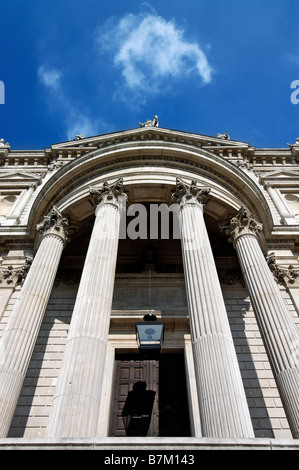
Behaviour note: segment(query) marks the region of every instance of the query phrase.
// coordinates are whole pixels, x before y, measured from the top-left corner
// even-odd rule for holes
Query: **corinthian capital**
[[[37,225],[36,229],[42,236],[50,233],[58,235],[66,241],[68,239],[69,231],[69,221],[68,217],[62,215],[55,206],[54,206],[47,216],[45,216],[43,221]]]
[[[262,229],[262,224],[256,221],[253,215],[246,206],[242,206],[238,213],[232,218],[227,226],[223,226],[222,228],[225,229],[225,233],[230,236],[229,241],[233,242],[240,235],[248,233],[257,235]]]
[[[186,183],[179,177],[176,180],[176,190],[172,194],[172,202],[182,204],[189,202],[198,202],[204,204],[207,202],[211,188],[207,186],[198,187],[195,181],[191,181],[191,185]]]
[[[108,184],[108,182],[103,183],[102,187],[98,188],[90,188],[90,194],[93,196],[96,206],[102,203],[107,202],[118,203],[118,197],[124,197],[126,196],[123,191],[123,179],[119,177],[119,179],[112,183]]]

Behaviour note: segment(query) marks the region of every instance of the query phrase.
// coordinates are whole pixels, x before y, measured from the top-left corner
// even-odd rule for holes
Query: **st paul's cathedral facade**
[[[82,135],[42,150],[15,150],[2,139],[0,145],[0,449],[15,448],[52,449],[85,448],[226,449],[268,449],[272,448],[299,449],[299,140],[280,149],[257,148],[245,142],[235,141],[226,133],[214,137],[162,128],[156,117],[133,129],[86,138]]]

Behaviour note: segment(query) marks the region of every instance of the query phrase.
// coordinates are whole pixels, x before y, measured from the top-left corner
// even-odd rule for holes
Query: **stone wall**
[[[243,381],[249,406],[251,416],[256,437],[285,438],[292,438],[289,427],[267,356],[253,310],[246,290],[227,290],[224,290],[225,301]]]

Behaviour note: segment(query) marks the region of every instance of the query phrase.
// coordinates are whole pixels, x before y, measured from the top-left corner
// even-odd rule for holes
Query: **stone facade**
[[[133,447],[129,437],[115,438],[110,434],[115,353],[138,354],[134,324],[150,311],[165,323],[165,336],[162,353],[184,353],[191,437],[175,437],[176,448],[299,448],[299,272],[298,253],[299,231],[299,142],[282,149],[258,149],[243,142],[170,130],[150,125],[136,129],[60,143],[40,151],[15,151],[7,143],[0,148],[0,338],[0,448],[104,448]],[[149,208],[154,205],[168,208],[175,205],[180,228],[180,237],[150,237]],[[172,438],[138,437],[133,444],[140,449],[144,447],[172,448]],[[136,215],[144,207],[146,215],[137,225]]]

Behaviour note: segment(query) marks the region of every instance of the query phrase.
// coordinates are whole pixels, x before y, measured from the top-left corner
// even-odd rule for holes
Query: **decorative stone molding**
[[[27,274],[31,265],[33,258],[30,256],[26,256],[24,265],[20,267],[8,266],[5,268],[0,268],[0,285],[5,286],[15,286],[19,285],[22,286],[25,280]]]
[[[211,188],[207,186],[198,187],[196,182],[193,179],[190,184],[185,183],[179,176],[176,180],[176,190],[172,192],[172,196],[171,198],[173,203],[183,204],[188,203],[200,202],[198,203],[205,205],[208,201]]]
[[[275,257],[275,253],[270,253],[267,257],[267,262],[270,269],[275,279],[278,283],[287,287],[295,283],[299,276],[299,269],[296,269],[292,264],[287,267],[279,266]]]

